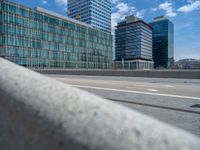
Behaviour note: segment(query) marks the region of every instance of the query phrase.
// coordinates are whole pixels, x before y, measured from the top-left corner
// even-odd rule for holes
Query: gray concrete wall
[[[0,130],[0,150],[80,150],[151,150],[199,150],[200,144],[200,139],[197,137],[179,129],[163,123],[122,106],[94,95],[72,87],[60,82],[31,71],[16,65],[0,58]]]
[[[147,71],[134,71],[116,70],[35,70],[37,71],[44,74],[53,74],[72,75],[82,75],[101,76],[116,76],[135,77],[142,77],[159,78],[167,78],[192,79],[200,79],[200,70],[165,70],[159,71],[155,70]]]

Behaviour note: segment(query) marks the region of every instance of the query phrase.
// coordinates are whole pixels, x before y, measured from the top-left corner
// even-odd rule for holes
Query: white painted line
[[[90,86],[86,86],[80,85],[68,84],[75,87],[84,88],[92,89],[103,90],[108,91],[123,92],[130,93],[143,94],[147,95],[160,96],[169,97],[180,98],[189,99],[200,100],[200,97],[183,96],[179,95],[163,94],[158,93],[144,92],[139,91],[125,90],[118,89],[106,88],[96,87]]]
[[[175,87],[171,85],[165,85],[165,87],[169,87],[170,88]]]
[[[158,92],[158,90],[154,89],[147,89],[147,91],[156,92]]]

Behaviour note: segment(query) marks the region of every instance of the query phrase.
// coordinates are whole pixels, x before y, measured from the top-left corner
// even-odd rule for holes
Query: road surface
[[[48,75],[48,76],[63,82],[90,92],[112,101],[123,105],[129,108],[133,109],[167,123],[185,130],[200,137],[200,80],[184,79],[172,79],[150,78],[121,77],[90,76],[82,76],[60,75]]]

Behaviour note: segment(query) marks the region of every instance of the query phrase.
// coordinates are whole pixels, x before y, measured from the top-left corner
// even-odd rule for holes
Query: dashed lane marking
[[[200,100],[200,97],[184,96],[179,95],[165,94],[157,93],[145,92],[139,91],[125,90],[119,89],[105,88],[101,87],[85,86],[81,85],[69,84],[69,85],[80,88],[94,89],[101,90],[109,91],[122,92],[130,93],[143,94],[147,95],[160,96],[169,97],[180,98],[189,99]]]

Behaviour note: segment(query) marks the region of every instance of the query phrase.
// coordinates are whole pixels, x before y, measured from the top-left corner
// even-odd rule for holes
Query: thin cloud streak
[[[188,13],[196,10],[200,10],[200,1],[190,1],[190,4],[188,4],[179,8],[178,11],[181,12]]]

